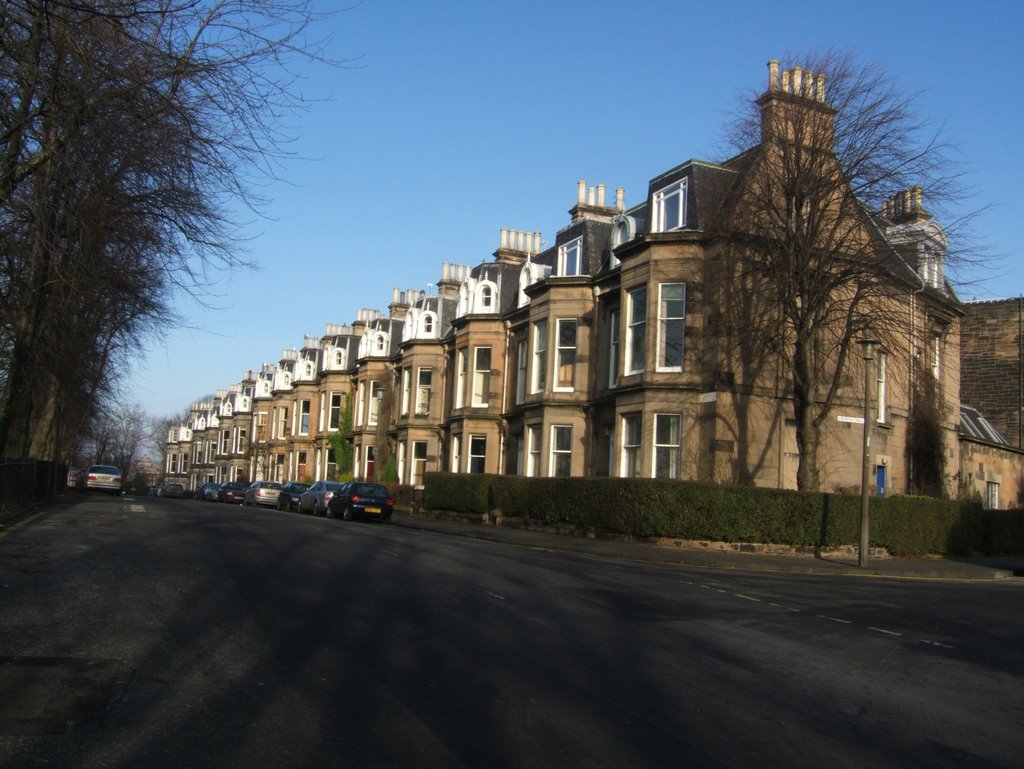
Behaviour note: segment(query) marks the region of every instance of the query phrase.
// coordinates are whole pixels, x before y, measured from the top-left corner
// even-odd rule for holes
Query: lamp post
[[[862,568],[867,566],[869,546],[869,454],[871,427],[871,392],[872,366],[874,347],[878,344],[878,340],[872,339],[863,339],[858,341],[862,348],[865,365],[863,438],[862,455],[861,502],[860,531],[860,542],[858,564]]]

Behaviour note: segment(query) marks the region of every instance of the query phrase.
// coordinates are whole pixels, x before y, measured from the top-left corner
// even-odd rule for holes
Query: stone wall
[[[1021,447],[1020,409],[1022,405],[1022,369],[1021,330],[1024,319],[1024,298],[964,303],[962,307],[966,314],[961,323],[961,403],[977,408],[1007,440],[1012,446]]]

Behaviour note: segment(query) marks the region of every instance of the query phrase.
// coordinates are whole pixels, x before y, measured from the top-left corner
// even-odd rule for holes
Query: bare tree
[[[255,177],[273,173],[288,138],[280,130],[281,118],[301,105],[289,64],[298,58],[317,59],[319,51],[306,35],[318,17],[307,0],[90,0],[9,0],[0,14],[0,286],[0,456],[24,455],[45,456],[55,452],[61,414],[87,414],[104,391],[111,391],[118,362],[151,330],[174,320],[169,297],[178,289],[200,296],[213,270],[244,266],[227,212],[230,201],[241,201],[257,211],[262,201],[250,194]]]
[[[893,351],[905,346],[909,295],[931,302],[936,312],[952,320],[955,302],[943,283],[929,288],[923,284],[917,266],[886,233],[892,222],[879,214],[884,200],[898,199],[910,187],[938,206],[960,195],[959,168],[950,159],[950,148],[918,115],[915,96],[902,93],[891,76],[878,66],[858,66],[849,54],[832,52],[796,60],[803,65],[781,70],[777,62],[770,63],[769,89],[754,101],[757,110],[738,119],[731,135],[741,153],[725,164],[739,172],[743,182],[731,195],[718,225],[726,237],[709,280],[720,299],[719,332],[735,347],[730,352],[740,369],[736,376],[749,383],[774,375],[792,399],[798,455],[796,486],[808,490],[820,488],[819,452],[824,425],[844,388],[849,389],[860,338],[873,337]],[[892,360],[891,373],[900,365],[906,382],[910,380],[913,357]]]

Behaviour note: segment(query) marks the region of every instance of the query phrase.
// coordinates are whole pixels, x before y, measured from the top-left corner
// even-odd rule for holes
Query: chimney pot
[[[624,210],[624,188],[618,187],[616,190],[616,208],[620,211]]]
[[[769,90],[774,91],[779,89],[779,63],[777,59],[773,59],[768,62],[769,74]]]
[[[585,202],[586,190],[586,180],[578,180],[578,204],[582,204]]]
[[[606,186],[603,184],[599,184],[597,187],[597,196],[598,194],[597,204],[600,208],[605,206],[605,198]]]
[[[803,71],[801,67],[798,66],[793,68],[793,94],[799,96],[803,96]]]

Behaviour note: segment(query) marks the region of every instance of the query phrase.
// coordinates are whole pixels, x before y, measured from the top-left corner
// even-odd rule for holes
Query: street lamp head
[[[857,341],[863,348],[863,358],[866,360],[872,360],[874,348],[880,342],[876,339],[867,338],[869,339],[861,339]]]

